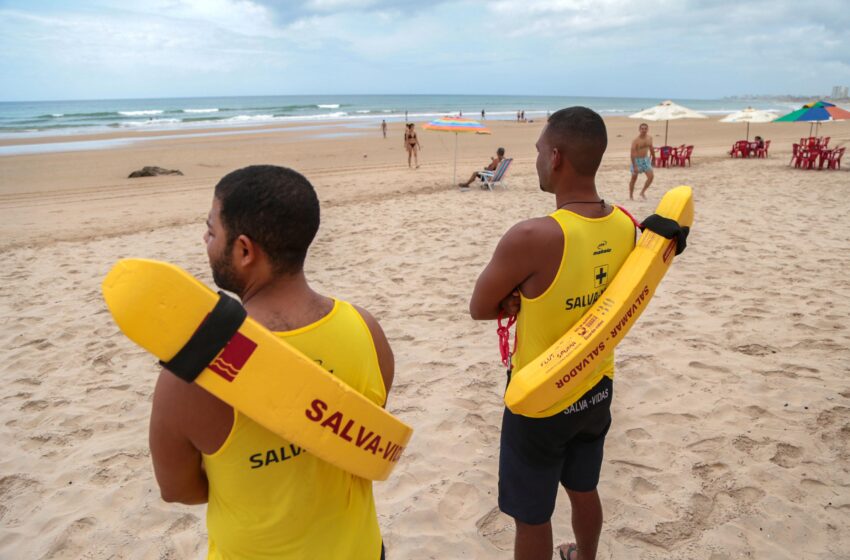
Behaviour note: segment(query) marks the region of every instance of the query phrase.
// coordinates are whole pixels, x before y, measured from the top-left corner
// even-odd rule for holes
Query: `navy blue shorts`
[[[541,524],[549,521],[554,511],[559,483],[569,490],[588,493],[596,488],[600,475],[605,437],[611,424],[610,406],[613,396],[613,383],[610,378],[604,378],[567,410],[547,418],[531,418],[514,414],[505,407],[502,425],[499,470],[499,506],[502,512],[525,524]]]

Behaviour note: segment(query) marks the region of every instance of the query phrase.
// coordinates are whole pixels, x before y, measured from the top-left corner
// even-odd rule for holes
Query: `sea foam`
[[[145,116],[162,114],[164,112],[161,110],[142,110],[138,111],[119,111],[118,114],[125,116]]]

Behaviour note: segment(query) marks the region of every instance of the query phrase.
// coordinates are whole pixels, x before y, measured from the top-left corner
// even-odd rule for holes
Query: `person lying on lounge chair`
[[[495,171],[504,158],[505,150],[503,147],[498,147],[495,158],[491,158],[491,163],[485,167],[484,171]],[[470,184],[478,178],[482,178],[482,171],[477,171],[472,174],[467,182],[458,183],[458,186],[463,190],[468,189]]]

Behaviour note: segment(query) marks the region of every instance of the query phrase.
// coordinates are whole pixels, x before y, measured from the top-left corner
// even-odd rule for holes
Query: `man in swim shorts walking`
[[[601,295],[634,247],[636,232],[632,219],[620,209],[605,202],[596,191],[595,176],[607,145],[607,134],[602,117],[585,107],[572,107],[552,113],[537,142],[537,170],[541,190],[554,195],[554,211],[548,215],[515,224],[500,240],[490,261],[478,279],[469,306],[473,319],[494,320],[502,313],[517,316],[517,343],[508,376],[534,359],[563,335]],[[605,359],[590,377],[596,384],[575,402],[564,399],[534,417],[517,415],[504,408],[499,463],[499,508],[516,521],[515,560],[550,560],[553,548],[551,519],[560,485],[564,487],[572,506],[572,525],[576,543],[558,547],[560,557],[569,560],[594,560],[602,525],[602,506],[596,489],[600,474],[605,436],[611,423],[610,406],[613,395],[613,355]]]
[[[630,154],[631,168],[630,166],[631,176],[629,186],[629,193],[630,199],[634,199],[633,193],[638,176],[641,172],[646,174],[646,181],[640,193],[641,198],[645,198],[645,193],[653,181],[654,175],[652,164],[652,138],[648,133],[648,124],[642,123],[639,127],[639,134],[633,141],[631,145]]]
[[[163,369],[155,388],[150,425],[150,450],[156,477],[164,501],[207,505],[208,559],[283,559],[334,558],[377,560],[385,558],[370,481],[353,475],[315,457],[301,447],[270,432],[197,385],[187,383]],[[217,184],[204,238],[215,284],[238,295],[249,315],[374,403],[384,405],[393,379],[394,359],[384,333],[375,319],[363,309],[314,291],[308,283],[303,268],[306,254],[319,226],[319,201],[309,180],[291,169],[267,165],[246,167],[228,174]]]

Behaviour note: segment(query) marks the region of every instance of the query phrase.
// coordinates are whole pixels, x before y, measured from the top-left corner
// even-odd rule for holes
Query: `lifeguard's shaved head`
[[[585,176],[594,176],[598,170],[602,157],[607,146],[607,131],[603,120],[600,115],[588,108],[578,106],[562,109],[554,113],[548,118],[546,130],[544,134],[547,144],[557,149],[570,164],[578,175]]]

